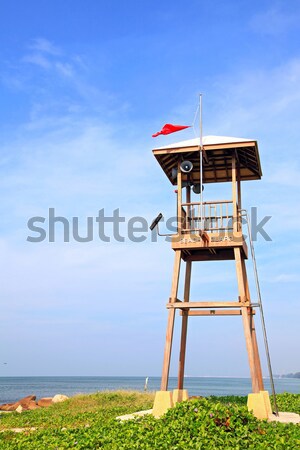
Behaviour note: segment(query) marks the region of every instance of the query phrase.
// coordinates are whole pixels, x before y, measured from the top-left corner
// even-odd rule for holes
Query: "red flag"
[[[152,137],[156,137],[162,134],[162,135],[166,135],[191,127],[189,126],[183,126],[179,125],[165,124],[161,130],[161,131],[158,132],[152,135]]]

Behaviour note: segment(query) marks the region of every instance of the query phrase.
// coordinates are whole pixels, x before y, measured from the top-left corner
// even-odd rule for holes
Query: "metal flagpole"
[[[203,191],[202,187],[203,179],[203,145],[202,124],[202,93],[200,93],[199,96],[199,111],[200,131],[200,225],[201,231],[203,228]]]

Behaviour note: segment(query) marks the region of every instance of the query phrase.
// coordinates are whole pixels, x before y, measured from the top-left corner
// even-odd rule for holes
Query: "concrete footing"
[[[173,396],[171,391],[157,391],[155,395],[155,398],[152,412],[153,416],[158,418],[159,417],[164,414],[165,414],[168,409],[173,407]]]
[[[272,410],[268,391],[261,391],[258,393],[250,393],[248,396],[247,406],[249,411],[252,411],[253,414],[256,418],[261,419],[266,419],[272,414]]]
[[[173,392],[173,399],[174,407],[176,403],[179,403],[183,401],[188,400],[188,391],[185,389],[174,389]]]
[[[184,389],[181,390],[176,388],[173,392],[169,391],[157,391],[155,397],[153,409],[152,413],[154,417],[159,417],[166,413],[168,409],[173,407],[177,403],[188,399],[188,391]]]
[[[252,412],[255,417],[259,419],[268,419],[268,421],[274,421],[284,423],[289,423],[300,424],[300,415],[295,413],[287,412],[279,412],[278,416],[272,413],[272,409],[269,395],[268,391],[261,391],[258,393],[252,393],[248,395],[248,399],[247,404],[248,410]]]

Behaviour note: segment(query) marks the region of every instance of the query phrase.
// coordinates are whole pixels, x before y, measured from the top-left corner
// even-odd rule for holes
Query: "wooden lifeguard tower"
[[[175,316],[177,311],[182,315],[178,375],[178,388],[175,399],[187,397],[184,388],[184,375],[188,320],[189,316],[241,316],[243,324],[252,384],[252,394],[270,407],[269,395],[264,389],[263,378],[254,321],[255,307],[261,306],[251,302],[245,261],[248,257],[248,248],[243,235],[242,224],[245,213],[242,207],[241,182],[248,180],[259,180],[262,175],[257,142],[253,140],[219,136],[207,136],[202,139],[196,138],[153,149],[154,155],[170,182],[177,189],[177,233],[172,236],[172,249],[176,252],[170,297],[167,305],[168,318],[161,384],[161,391],[157,392],[156,404],[164,403],[163,409],[172,406],[172,398],[168,392],[168,384]],[[191,270],[193,262],[235,260],[237,281],[237,298],[229,301],[190,301]],[[203,201],[203,186],[209,183],[222,183],[227,182],[232,183],[232,198],[210,201]],[[182,299],[178,298],[179,275],[182,262],[185,262],[184,294]],[[161,215],[152,223],[152,230],[157,224]]]

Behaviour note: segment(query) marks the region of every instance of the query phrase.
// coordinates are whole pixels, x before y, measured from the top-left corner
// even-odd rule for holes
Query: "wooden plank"
[[[161,386],[161,391],[166,391],[168,388],[168,384],[170,364],[172,347],[173,335],[176,309],[170,309],[168,315],[168,319],[166,335],[166,339],[164,353],[164,357],[162,373]],[[181,251],[175,251],[175,258],[173,274],[171,292],[169,303],[169,305],[176,304],[177,299],[179,279],[180,273],[181,255]]]
[[[224,204],[232,204],[232,200],[216,200],[212,201],[205,201],[204,200],[203,205],[207,205]],[[187,203],[182,203],[182,206],[199,206],[200,204],[200,202],[185,202]]]
[[[190,255],[186,255],[186,250],[183,250],[183,259],[186,261],[219,261],[234,260],[234,256],[233,249],[222,249],[222,251],[218,250],[217,251],[215,250],[215,253],[211,253],[211,250],[214,250],[208,247],[207,246],[205,254],[203,249],[202,248],[200,254],[196,254],[190,251],[189,249]]]
[[[175,314],[176,310],[174,309],[170,309],[168,314],[168,318],[166,335],[166,339],[164,353],[164,357],[162,373],[161,384],[161,390],[163,391],[167,391],[168,389],[169,372],[170,366],[171,355],[172,347],[173,335],[175,318]]]
[[[248,281],[247,276],[246,266],[245,261],[242,257],[240,261],[241,262],[242,274],[244,286],[245,291],[245,295],[248,300],[250,300],[250,293]]]
[[[181,330],[180,351],[179,357],[178,380],[178,389],[183,389],[184,381],[185,358],[186,352],[187,331],[188,323],[188,310],[184,310],[182,317],[182,326]],[[192,264],[189,260],[186,264],[185,280],[184,289],[184,302],[189,303],[190,296],[190,292],[191,272]]]
[[[249,148],[257,146],[255,141],[248,141],[246,142],[228,143],[224,144],[204,145],[202,149],[208,152],[208,157],[210,157],[209,152],[217,150],[223,151],[221,150],[249,147]],[[152,150],[154,155],[160,155],[165,154],[194,152],[199,151],[199,146],[194,145],[189,147],[179,147],[181,146],[170,148],[157,148]]]
[[[187,212],[186,216],[187,214],[186,226],[189,230],[191,227],[190,219],[191,215],[191,210],[190,206],[191,200],[191,188],[192,187],[188,186],[186,188],[186,198]],[[182,206],[184,205],[183,203]]]
[[[255,368],[258,386],[259,386],[259,390],[264,390],[264,386],[261,365],[257,340],[255,326],[253,317],[251,317],[249,323],[253,349],[254,357]],[[242,257],[241,262],[242,270],[245,289],[245,293],[248,300],[251,301],[250,297],[249,282],[248,284],[246,265],[244,260]],[[248,313],[254,310],[252,308],[248,308]]]
[[[185,262],[188,260],[193,261],[214,261],[233,260],[235,259],[233,247],[217,247],[219,248],[209,246],[207,247],[196,248],[192,249],[182,248],[182,256]],[[242,252],[243,257],[246,259],[248,258],[248,253],[246,244],[244,243],[242,247],[240,247]],[[211,249],[215,253],[211,254]]]
[[[174,309],[205,308],[212,308],[210,309],[219,308],[239,308],[242,306],[241,302],[218,302],[210,301],[208,302],[190,302],[172,303],[168,303],[167,306],[168,309]]]
[[[185,311],[181,311],[180,314],[181,315],[187,314],[189,316],[240,316],[243,314],[242,313],[241,309],[237,310],[229,310],[231,309],[225,310],[217,310],[211,309],[209,310],[197,310]],[[255,310],[252,309],[251,315],[255,315],[256,314]]]
[[[184,303],[186,303],[190,301],[190,292],[191,274],[191,270],[192,266],[191,262],[187,263],[186,266],[185,282],[184,289]]]
[[[237,150],[239,157],[241,169],[241,180],[254,179],[261,179],[261,169],[257,149],[253,146],[250,156],[249,147],[245,147],[245,156],[241,155],[242,148],[237,149],[236,145],[231,149],[225,149],[210,151],[209,157],[210,163],[203,165],[203,179],[205,183],[228,181],[231,181],[231,153]],[[194,182],[198,182],[197,174],[199,174],[198,149],[195,150],[188,148],[187,151],[182,151],[178,150],[177,152],[172,151],[164,152],[161,154],[155,154],[156,158],[172,184],[176,185],[176,180],[172,179],[171,174],[172,168],[177,166],[178,158],[178,154],[180,153],[187,159],[192,160],[194,167]],[[255,157],[254,162],[251,158]]]
[[[264,385],[262,371],[260,359],[259,354],[257,339],[254,321],[254,317],[251,316],[250,321],[250,331],[252,340],[253,348],[256,373],[258,384],[259,390],[264,390]],[[251,309],[252,311],[252,308],[248,308]]]
[[[241,261],[241,255],[240,248],[236,247],[234,249],[234,253],[236,265],[236,271],[238,284],[239,298],[241,302],[245,302],[247,299],[244,282],[242,266]]]
[[[204,243],[200,236],[192,232],[179,235],[174,235],[172,238],[172,248],[175,250],[179,249],[183,250],[187,249],[191,251],[192,250],[205,251],[209,247],[215,248],[216,250],[219,249],[227,248],[231,249],[235,247],[243,247],[245,242],[243,237],[242,232],[234,232],[225,230],[225,232],[217,231],[219,232],[209,232],[209,243]]]
[[[241,210],[242,206],[241,195],[241,176],[240,165],[238,165],[237,170],[237,201],[239,210]]]
[[[252,383],[252,389],[253,393],[259,393],[259,387],[256,366],[255,356],[254,351],[251,331],[250,326],[250,318],[247,307],[242,307],[242,315],[244,332],[245,338],[251,377]],[[239,248],[235,248],[234,251],[235,256],[238,285],[239,296],[241,303],[247,299],[248,288],[246,283],[245,274],[242,261],[241,252]]]
[[[177,297],[179,280],[180,273],[181,255],[181,251],[176,251],[175,253],[174,270],[173,269],[172,285],[170,299],[170,303],[174,303],[177,301]]]
[[[246,168],[252,172],[253,174],[257,176],[257,179],[261,178],[260,177],[260,173],[258,171],[257,167],[255,167],[252,165],[248,163],[247,164],[245,163]]]
[[[260,391],[258,381],[256,369],[255,359],[252,340],[252,336],[250,330],[250,317],[245,306],[242,309],[242,314],[244,331],[246,343],[249,364],[252,383],[252,389],[253,393],[257,393]]]

